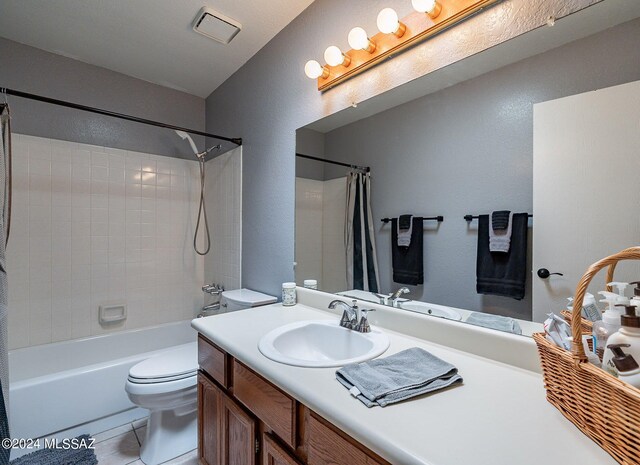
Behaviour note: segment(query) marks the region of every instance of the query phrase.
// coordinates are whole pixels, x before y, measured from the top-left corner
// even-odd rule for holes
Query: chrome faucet
[[[357,300],[352,300],[352,306],[341,300],[336,299],[331,302],[328,307],[330,309],[335,309],[339,305],[343,307],[343,313],[340,322],[340,326],[345,327],[349,329],[353,329],[358,323],[358,311]]]
[[[410,290],[406,287],[401,287],[393,293],[388,297],[388,301],[389,301],[391,306],[399,307],[397,300],[400,296],[402,294],[406,294],[410,293]]]
[[[213,295],[221,295],[221,293],[225,291],[224,286],[214,283],[211,284],[202,286],[202,291],[208,294]]]
[[[221,294],[225,290],[223,286],[215,283],[211,283],[202,287],[202,291],[214,297],[215,301],[207,305],[203,306],[202,311],[196,316],[199,318],[209,316],[209,312],[220,310],[221,305],[220,302]]]
[[[352,300],[352,306],[343,301],[339,300],[333,300],[328,307],[330,309],[334,309],[339,305],[343,307],[343,313],[340,322],[340,326],[356,331],[364,333],[367,333],[371,331],[367,318],[367,313],[372,310],[362,309],[362,316],[359,315],[360,311],[357,305],[357,300]]]

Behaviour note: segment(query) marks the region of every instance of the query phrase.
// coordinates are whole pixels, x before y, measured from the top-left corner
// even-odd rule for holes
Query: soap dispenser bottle
[[[593,295],[587,292],[583,300],[582,312],[582,316],[586,319],[592,322],[599,321],[602,319],[602,313],[598,307],[597,307],[595,299]]]
[[[621,317],[623,313],[622,309],[615,305],[628,305],[629,301],[624,297],[622,297],[615,293],[604,291],[598,293],[605,298],[600,302],[606,302],[608,307],[602,316],[602,320],[594,322],[592,329],[594,347],[594,351],[602,361],[603,359],[608,338],[620,329],[621,325]]]
[[[625,353],[621,348],[630,346],[627,344],[607,344],[607,350],[613,353],[612,361],[618,372],[619,379],[637,388],[640,388],[640,367],[633,356]]]
[[[640,307],[640,281],[635,281],[628,284],[636,286],[633,289],[634,296],[631,300],[631,305],[635,305],[637,309],[636,313]]]
[[[625,344],[628,346],[627,353],[632,356],[637,360],[640,360],[640,318],[636,314],[636,307],[632,305],[617,305],[625,309],[625,314],[620,316],[621,327],[618,331],[610,336],[607,341],[607,346]],[[613,361],[614,354],[610,349],[606,349],[603,358],[603,368],[612,374],[617,375],[617,369]]]
[[[625,290],[629,283],[621,282],[611,282],[607,284],[607,286],[614,287],[615,287],[619,296],[625,298]]]

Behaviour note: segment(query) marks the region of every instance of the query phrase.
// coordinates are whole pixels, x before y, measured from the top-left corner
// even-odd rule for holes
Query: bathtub
[[[189,320],[146,328],[14,350],[9,352],[10,373],[10,425],[12,438],[35,438],[51,436],[64,431],[68,434],[96,433],[145,416],[146,412],[133,405],[129,400],[124,390],[124,384],[131,366],[170,347],[196,340],[196,333],[190,326]]]

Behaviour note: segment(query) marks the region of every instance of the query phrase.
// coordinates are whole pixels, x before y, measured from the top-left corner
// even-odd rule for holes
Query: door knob
[[[538,277],[542,279],[546,279],[550,277],[548,276],[555,275],[563,276],[563,274],[561,273],[555,272],[557,273],[550,273],[548,269],[544,268],[540,268],[537,272]]]

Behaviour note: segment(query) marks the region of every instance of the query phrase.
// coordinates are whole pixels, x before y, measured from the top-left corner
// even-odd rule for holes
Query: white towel
[[[397,241],[397,245],[403,247],[409,247],[411,242],[413,223],[413,216],[411,216],[410,219],[409,229],[400,229],[400,221],[398,218]]]
[[[492,219],[493,213],[491,213],[489,220],[489,248],[490,252],[501,252],[505,253],[509,252],[511,239],[513,213],[509,213],[508,225],[505,230],[493,230],[493,223]]]

